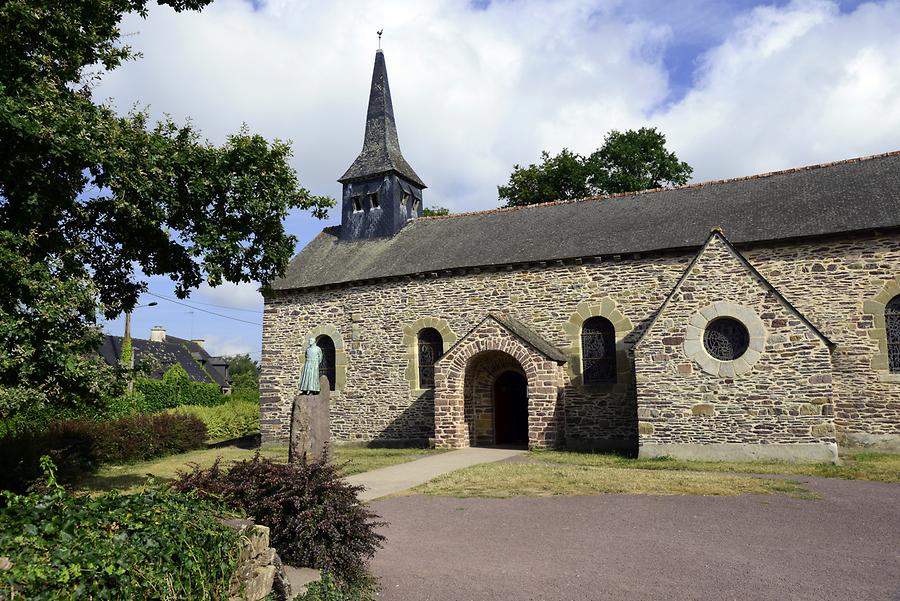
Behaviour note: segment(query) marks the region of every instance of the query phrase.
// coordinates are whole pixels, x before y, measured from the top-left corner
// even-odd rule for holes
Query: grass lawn
[[[189,471],[193,462],[205,468],[211,466],[218,456],[226,463],[252,458],[257,451],[230,447],[212,449],[199,450],[177,455],[173,455],[146,462],[104,466],[96,474],[85,479],[78,488],[96,492],[118,489],[124,492],[133,492],[141,487],[149,475],[160,481],[173,480],[179,471]],[[331,452],[333,461],[339,466],[342,474],[350,475],[417,459],[440,451],[429,449],[402,449],[343,447],[332,447]],[[287,462],[287,447],[273,447],[261,448],[261,455],[282,462]]]
[[[632,459],[610,453],[593,453],[558,451],[533,451],[528,455],[535,460],[568,465],[645,470],[763,474],[797,475],[900,483],[900,454],[864,452],[851,453],[843,457],[844,465],[822,464],[801,464],[782,462],[727,462],[678,460],[670,458]]]
[[[796,482],[788,480],[764,479],[709,472],[668,471],[648,471],[639,469],[576,465],[550,465],[538,463],[498,463],[480,465],[448,473],[414,489],[416,493],[439,496],[504,498],[516,496],[591,495],[606,493],[665,495],[733,496],[743,494],[758,494],[781,493],[804,498],[816,498],[816,496]]]

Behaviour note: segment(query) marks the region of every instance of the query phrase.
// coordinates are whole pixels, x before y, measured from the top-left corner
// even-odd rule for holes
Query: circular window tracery
[[[704,332],[703,341],[706,351],[713,357],[721,361],[733,361],[743,356],[749,347],[750,337],[747,327],[740,321],[731,317],[720,317],[710,322]]]
[[[686,357],[696,362],[700,369],[709,374],[721,377],[735,377],[749,372],[760,359],[764,351],[766,342],[766,333],[762,320],[751,308],[726,301],[717,301],[702,308],[691,317],[685,332],[683,348]]]

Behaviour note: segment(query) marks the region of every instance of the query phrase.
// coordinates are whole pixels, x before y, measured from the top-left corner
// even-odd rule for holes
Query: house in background
[[[211,356],[204,348],[204,339],[190,340],[167,335],[164,326],[154,326],[151,330],[149,340],[132,338],[132,346],[135,356],[135,364],[148,363],[155,366],[148,376],[153,379],[160,379],[173,365],[178,364],[185,370],[192,381],[217,384],[225,395],[231,393],[231,380],[227,361],[222,356]],[[108,365],[116,366],[122,356],[123,336],[105,335],[99,351],[101,356]]]

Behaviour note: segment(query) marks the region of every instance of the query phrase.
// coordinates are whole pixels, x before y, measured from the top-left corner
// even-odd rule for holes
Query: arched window
[[[316,343],[322,351],[323,356],[319,369],[319,375],[327,377],[329,384],[329,390],[335,391],[336,374],[335,376],[335,345],[332,339],[327,335],[321,335],[316,339]]]
[[[885,323],[888,351],[888,364],[890,373],[900,373],[900,294],[888,302],[885,308]]]
[[[419,387],[423,389],[435,387],[434,373],[434,363],[443,354],[443,341],[439,332],[432,328],[424,328],[418,334],[418,361]]]
[[[581,335],[583,379],[583,384],[615,383],[617,379],[615,334],[614,325],[607,319],[602,317],[592,317],[584,322]]]

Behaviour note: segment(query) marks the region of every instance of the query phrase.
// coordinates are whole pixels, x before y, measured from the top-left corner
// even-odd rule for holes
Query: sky
[[[153,6],[147,19],[129,15],[122,26],[126,41],[144,56],[107,75],[95,93],[123,113],[135,106],[182,121],[190,118],[211,142],[220,143],[244,123],[256,134],[293,141],[293,163],[303,186],[314,193],[340,197],[339,178],[361,149],[377,32],[380,28],[403,155],[426,183],[425,206],[445,206],[455,212],[497,208],[497,186],[506,183],[513,165],[536,162],[542,150],[591,153],[609,130],[656,126],[667,136],[668,147],[694,167],[694,182],[733,177],[898,150],[900,141],[900,0],[870,2],[818,0],[759,2],[748,0],[401,0],[318,2],[303,0],[218,0],[199,14]],[[254,284],[203,287],[181,304],[174,303],[173,285],[166,278],[154,277],[140,303],[159,303],[134,310],[132,335],[147,338],[152,325],[163,325],[171,335],[203,339],[213,354],[248,352],[258,360],[261,341],[262,300]],[[339,223],[340,213],[335,208],[324,222],[297,210],[284,223],[301,248],[325,226]],[[122,334],[123,318],[104,323],[107,332]]]

